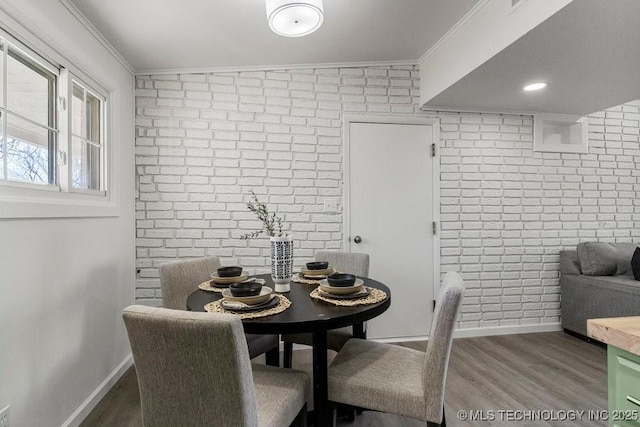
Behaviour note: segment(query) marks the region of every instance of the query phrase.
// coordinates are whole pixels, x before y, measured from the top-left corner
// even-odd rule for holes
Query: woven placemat
[[[199,289],[204,291],[211,292],[221,293],[224,289],[228,289],[228,287],[220,288],[222,287],[214,287],[211,285],[211,281],[205,281],[207,282],[200,283],[198,286]]]
[[[378,303],[385,300],[387,296],[386,292],[375,288],[368,288],[372,291],[366,297],[353,299],[333,299],[322,296],[318,291],[318,287],[310,293],[310,297],[314,299],[321,300],[328,303],[339,306],[353,306],[368,305]]]
[[[319,285],[321,280],[311,279],[304,278],[302,274],[300,273],[299,273],[293,276],[292,275],[291,281],[304,284],[315,285]]]
[[[264,317],[281,313],[291,306],[291,301],[284,296],[285,295],[277,294],[280,300],[278,304],[274,307],[263,310],[248,312],[241,312],[224,309],[221,305],[222,300],[219,300],[206,304],[204,308],[207,312],[224,313],[237,315],[242,319],[248,319]]]

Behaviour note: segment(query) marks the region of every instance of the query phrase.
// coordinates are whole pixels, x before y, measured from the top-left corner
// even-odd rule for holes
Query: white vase
[[[271,274],[275,287],[275,292],[289,292],[293,266],[293,242],[290,236],[286,236],[284,237],[271,237],[270,241],[271,245],[271,263],[272,269]]]

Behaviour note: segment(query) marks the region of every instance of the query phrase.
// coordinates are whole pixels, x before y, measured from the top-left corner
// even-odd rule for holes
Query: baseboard
[[[459,329],[454,332],[454,338],[465,338],[489,336],[519,334],[549,332],[563,331],[560,322],[556,323],[537,324],[487,327],[475,328]],[[401,337],[379,338],[369,338],[373,341],[387,343],[422,341],[427,340],[429,336],[422,336]],[[310,350],[309,346],[294,344],[293,351],[304,350]],[[280,351],[284,350],[282,341],[280,344]]]
[[[526,325],[499,326],[493,327],[486,327],[462,329],[456,330],[454,333],[454,338],[463,338],[489,336],[534,333],[563,331],[561,325],[558,321],[557,323],[534,324]]]
[[[538,324],[526,325],[519,325],[460,329],[454,331],[454,338],[464,338],[490,336],[533,333],[563,331],[559,322],[557,323]],[[373,341],[387,343],[422,341],[427,340],[428,335],[422,336],[399,337],[377,338],[369,338]],[[294,350],[308,349],[311,347],[294,345]]]
[[[133,363],[132,355],[130,353],[118,366],[91,394],[62,425],[64,427],[74,427],[79,426],[82,422],[97,405],[100,401],[109,391],[118,380],[120,379]]]

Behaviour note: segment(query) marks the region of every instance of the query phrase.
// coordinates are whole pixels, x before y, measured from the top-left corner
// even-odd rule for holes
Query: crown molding
[[[424,54],[418,59],[418,64],[420,64],[433,54],[439,49],[457,32],[465,25],[483,8],[488,4],[490,0],[481,0],[460,19],[447,33],[443,36]],[[525,2],[521,0],[521,3]]]
[[[379,67],[408,66],[418,66],[417,60],[407,60],[405,61],[376,61],[354,62],[330,63],[317,63],[297,64],[275,65],[240,66],[220,67],[188,68],[163,69],[141,70],[135,72],[135,76],[146,75],[190,74],[227,73],[249,71],[269,71],[288,70],[311,69],[342,68]]]
[[[135,70],[128,62],[108,41],[100,32],[82,13],[70,0],[59,0],[60,3],[86,28],[103,47],[131,74],[135,74]]]

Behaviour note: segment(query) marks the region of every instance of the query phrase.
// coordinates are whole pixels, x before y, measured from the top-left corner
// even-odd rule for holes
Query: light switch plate
[[[336,213],[338,210],[338,203],[337,199],[333,199],[329,198],[324,200],[324,212],[327,213]]]

